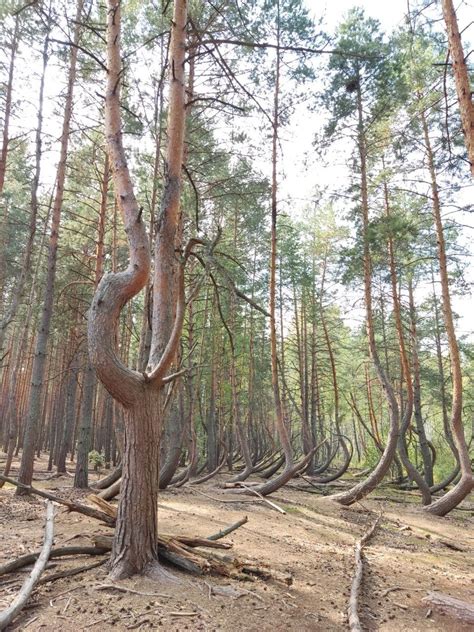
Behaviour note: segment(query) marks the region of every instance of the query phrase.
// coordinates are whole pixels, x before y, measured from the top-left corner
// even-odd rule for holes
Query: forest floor
[[[431,591],[442,592],[471,603],[474,599],[474,513],[472,496],[466,504],[467,510],[456,510],[447,518],[438,518],[423,514],[416,493],[397,491],[388,485],[353,507],[343,508],[328,501],[314,490],[302,491],[304,482],[293,482],[270,498],[287,512],[285,516],[258,500],[219,489],[217,480],[212,480],[196,488],[190,487],[162,492],[159,505],[160,528],[166,533],[207,536],[245,516],[249,522],[225,539],[234,543],[233,554],[275,573],[274,579],[243,582],[213,576],[195,577],[173,570],[180,581],[159,584],[147,579],[133,578],[119,584],[143,594],[97,589],[108,580],[105,566],[36,587],[27,607],[16,619],[9,630],[76,631],[140,630],[249,632],[266,631],[342,631],[348,628],[346,611],[354,565],[354,544],[383,510],[380,526],[366,549],[361,605],[361,620],[365,630],[396,631],[466,631],[472,628],[429,609],[423,599]],[[43,541],[44,502],[36,497],[15,497],[11,486],[0,489],[0,563],[40,549]],[[57,508],[55,523],[55,545],[90,545],[92,535],[112,533],[110,529],[84,516]],[[34,485],[65,497],[80,499],[88,493],[71,490],[72,477],[46,479],[46,464],[40,460]],[[23,572],[0,577],[0,610],[9,604],[27,573]],[[91,564],[97,558],[75,557],[54,561],[54,571]],[[233,590],[222,590],[217,587],[232,586]],[[386,494],[391,500],[377,500]]]

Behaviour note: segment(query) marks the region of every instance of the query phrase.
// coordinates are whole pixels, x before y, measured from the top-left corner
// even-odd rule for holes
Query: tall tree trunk
[[[85,353],[85,363],[83,387],[83,397],[78,438],[76,468],[74,482],[74,488],[88,488],[88,474],[89,454],[91,447],[91,437],[94,414],[94,405],[97,387],[97,382],[94,369],[90,361],[87,353]],[[101,184],[101,199],[99,211],[97,232],[94,283],[94,290],[96,290],[104,273],[105,251],[104,243],[109,183],[109,159],[106,153]]]
[[[363,109],[360,79],[357,84],[358,134],[358,144],[361,173],[361,194],[363,241],[364,294],[366,311],[366,325],[369,353],[383,391],[389,407],[390,419],[389,431],[385,448],[377,466],[366,479],[349,490],[330,497],[343,505],[349,505],[361,499],[376,488],[390,468],[396,452],[399,432],[399,409],[392,386],[383,367],[378,355],[375,338],[372,303],[372,268],[369,237],[369,217],[367,167],[367,153],[363,115]]]
[[[458,452],[461,471],[461,477],[456,486],[441,498],[424,509],[429,512],[440,516],[445,515],[457,506],[470,493],[474,486],[474,482],[468,446],[465,439],[462,418],[462,380],[461,363],[455,330],[451,304],[444,233],[441,215],[441,208],[434,159],[425,112],[421,109],[420,116],[423,129],[428,169],[431,177],[432,207],[438,250],[438,258],[442,298],[442,306],[444,322],[446,330],[450,355],[453,388],[452,388],[451,426],[454,440]]]
[[[9,325],[14,320],[21,302],[32,265],[33,248],[37,225],[38,203],[38,191],[40,178],[42,151],[42,141],[44,90],[46,70],[49,57],[49,38],[46,37],[43,45],[42,56],[42,70],[41,74],[38,101],[37,124],[35,136],[35,160],[34,173],[31,184],[30,201],[30,213],[27,244],[24,251],[21,270],[18,280],[13,288],[10,303],[0,322],[0,354],[3,347]],[[7,143],[2,152],[3,168],[6,167],[8,140],[3,141]],[[0,260],[1,275],[5,267],[4,262]],[[1,182],[0,193],[3,188],[3,182]],[[3,249],[0,257],[4,258]],[[7,213],[7,204],[4,211]]]
[[[413,281],[410,275],[408,283],[409,299],[410,326],[411,330],[412,346],[413,384],[413,396],[414,414],[424,471],[424,477],[429,488],[433,485],[433,462],[431,452],[426,435],[422,414],[421,405],[421,385],[420,366],[418,346],[419,346],[417,333],[416,320],[416,313],[413,290]]]
[[[56,191],[53,208],[49,247],[48,264],[40,327],[38,331],[32,373],[32,379],[23,446],[23,451],[19,474],[19,481],[25,485],[30,485],[32,481],[35,451],[38,433],[38,423],[44,391],[47,347],[49,339],[54,297],[59,231],[66,173],[66,165],[72,112],[78,50],[77,46],[79,42],[82,26],[81,17],[84,0],[78,0],[73,40],[75,45],[71,47],[68,75],[68,82],[65,102],[61,141],[60,157],[57,170]],[[18,487],[15,494],[20,495],[25,493],[24,489]]]
[[[19,34],[19,16],[17,12],[15,19],[15,25],[10,46],[11,48],[8,76],[5,94],[5,104],[3,120],[2,143],[0,158],[0,195],[2,194],[4,186],[9,146],[9,124],[11,115],[15,61],[18,46]]]
[[[145,286],[149,277],[151,262],[149,241],[134,192],[122,141],[120,99],[121,60],[120,55],[120,0],[108,0],[107,29],[107,53],[106,136],[117,202],[123,217],[129,245],[130,261],[127,270],[103,277],[95,294],[89,314],[89,353],[99,378],[110,393],[125,409],[122,489],[110,566],[112,578],[118,579],[138,573],[155,577],[163,574],[157,560],[157,516],[159,445],[163,422],[163,406],[167,383],[165,376],[175,357],[183,324],[185,306],[184,285],[184,266],[193,244],[186,247],[179,264],[175,289],[175,255],[174,248],[179,219],[185,112],[184,79],[185,46],[187,13],[185,0],[175,0],[170,42],[170,96],[168,126],[167,172],[158,227],[162,231],[155,266],[153,335],[148,373],[140,373],[125,366],[117,353],[115,332],[122,307]],[[176,314],[170,335],[163,350],[161,330],[166,324],[166,313],[157,303],[177,296]],[[165,235],[171,239],[171,245],[162,243]],[[155,270],[163,265],[160,274]]]
[[[413,413],[414,397],[413,384],[408,354],[406,349],[398,287],[398,280],[393,239],[390,234],[388,241],[389,264],[392,292],[393,310],[399,346],[399,353],[402,370],[402,374],[406,390],[406,400],[404,410],[402,397],[403,391],[401,387],[400,406],[403,412],[398,443],[398,451],[402,462],[410,478],[415,481],[422,495],[422,501],[425,506],[431,503],[431,497],[429,486],[410,460],[406,443],[406,433],[411,422]],[[383,185],[385,209],[388,221],[390,221],[390,208],[388,187],[385,181]]]
[[[468,158],[471,168],[471,172],[474,177],[474,104],[472,98],[472,92],[466,58],[464,55],[461,38],[458,26],[453,0],[442,0],[443,15],[445,20],[451,58],[453,63],[453,68],[457,94],[459,103],[461,118]]]

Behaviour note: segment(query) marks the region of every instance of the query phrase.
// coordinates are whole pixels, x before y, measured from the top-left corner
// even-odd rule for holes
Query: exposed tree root
[[[348,611],[349,625],[351,632],[362,632],[358,610],[360,590],[363,573],[363,549],[373,535],[381,519],[381,515],[379,515],[374,523],[370,528],[356,544],[355,547],[355,571],[352,582],[351,589]]]
[[[272,575],[265,571],[253,568],[246,562],[241,562],[230,556],[220,557],[213,553],[202,551],[197,548],[227,550],[233,547],[232,543],[218,541],[244,524],[248,521],[247,516],[237,522],[206,538],[194,536],[160,534],[158,538],[158,559],[145,574],[150,577],[166,574],[173,578],[158,562],[163,561],[184,571],[199,575],[206,574],[213,574],[240,579],[252,577],[261,572],[265,575]],[[106,553],[112,550],[113,536],[102,534],[93,537],[94,547],[63,547],[50,551],[50,558],[69,555],[86,554],[96,555]],[[0,575],[15,571],[33,562],[38,559],[38,554],[29,554],[19,558],[0,567]],[[94,564],[60,572],[45,578],[41,583],[80,573],[104,563],[108,560],[102,560]],[[99,499],[101,505],[112,520],[116,508],[105,501]]]

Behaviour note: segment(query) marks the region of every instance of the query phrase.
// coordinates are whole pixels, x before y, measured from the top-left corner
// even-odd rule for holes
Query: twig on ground
[[[127,592],[138,595],[143,596],[149,596],[160,597],[169,599],[173,597],[169,595],[161,593],[149,592],[143,592],[132,589],[124,586],[120,586],[112,583],[106,584],[99,584],[94,586],[94,590],[116,590],[120,592]]]
[[[208,540],[214,541],[222,538],[226,536],[235,530],[242,526],[248,522],[248,518],[246,515],[245,517],[231,525],[210,536],[207,537]]]
[[[286,515],[286,511],[280,507],[276,504],[266,498],[256,490],[242,482],[239,485],[251,493],[255,494],[258,497],[264,502],[274,509],[275,509],[280,513],[284,515]]]

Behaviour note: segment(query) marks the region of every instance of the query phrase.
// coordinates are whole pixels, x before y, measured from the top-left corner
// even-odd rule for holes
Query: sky
[[[394,25],[402,22],[407,9],[407,0],[361,0],[357,1],[347,0],[333,0],[329,2],[317,0],[305,0],[306,5],[314,17],[319,17],[323,13],[326,18],[326,22],[331,28],[338,24],[345,13],[351,8],[356,5],[363,6],[369,16],[379,19],[384,28],[390,28]]]

